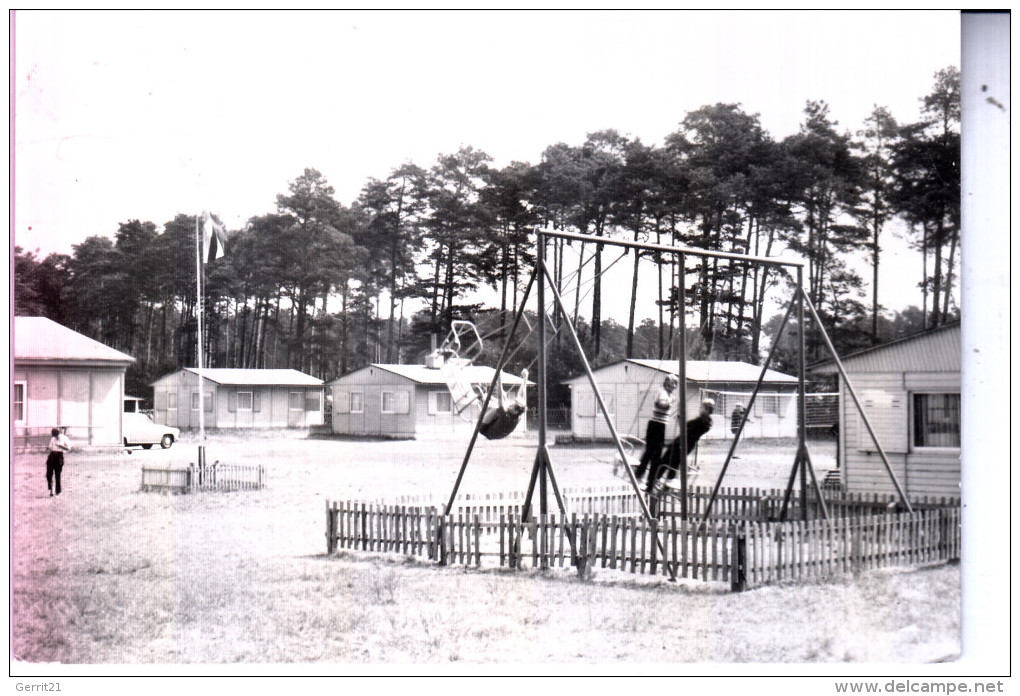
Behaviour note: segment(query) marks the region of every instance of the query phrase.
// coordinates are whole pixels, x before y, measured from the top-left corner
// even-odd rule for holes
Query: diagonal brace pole
[[[706,507],[702,521],[702,524],[706,523],[721,486],[722,482],[735,451],[740,437],[751,412],[754,403],[777,350],[781,336],[794,307],[792,300],[783,318],[779,329],[774,338],[768,355],[762,367],[761,371],[741,420],[738,430],[730,447]]]
[[[577,350],[599,406],[602,411],[609,429],[622,461],[626,464],[627,460],[623,446],[615,427],[609,417],[606,406],[582,347],[581,343],[571,322],[567,320],[565,324]],[[637,481],[629,465],[625,465],[623,469],[627,471],[632,486],[637,494],[637,499],[647,520],[651,523],[654,521],[642,495]],[[565,306],[553,280],[549,275],[548,270],[543,267],[544,272],[550,284],[550,288],[559,307],[566,314]],[[666,556],[664,546],[656,532],[655,542],[664,559]],[[676,579],[676,573],[675,564],[667,563],[672,581]]]
[[[875,445],[890,478],[907,512],[913,512],[912,507],[898,480],[867,416],[853,386],[848,378],[843,365],[830,339],[812,302],[806,293],[802,293],[807,305],[846,386],[872,440]]]
[[[537,270],[532,273],[527,285],[518,310],[516,314],[508,336],[501,351],[490,386],[481,405],[480,413],[473,432],[449,499],[444,510],[444,515],[449,515],[464,475],[478,435],[488,404],[495,389],[507,356],[508,350],[524,312],[525,305],[532,287],[537,276]]]

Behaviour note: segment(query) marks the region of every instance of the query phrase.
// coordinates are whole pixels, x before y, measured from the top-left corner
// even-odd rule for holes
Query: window
[[[212,392],[206,392],[204,402],[204,411],[208,413],[212,413],[212,406],[213,400]],[[192,392],[191,399],[191,410],[198,410],[198,404],[199,392]]]
[[[928,394],[913,394],[913,422],[914,428],[913,443],[915,447],[959,448],[961,444],[960,429],[960,410],[961,398],[959,393],[926,393]]]
[[[363,400],[363,394],[360,392],[350,392],[350,413],[364,413]]]
[[[753,416],[780,415],[780,402],[782,397],[778,394],[774,394],[759,393],[755,399],[753,410]],[[729,408],[729,403],[726,407]]]
[[[446,390],[434,390],[427,393],[427,411],[429,415],[448,414],[452,412],[452,407],[453,399],[451,393]]]
[[[436,413],[448,413],[452,412],[452,395],[447,391],[445,392],[440,392],[436,393]]]
[[[409,412],[409,394],[407,391],[387,392],[382,392],[382,413],[393,414],[404,414]]]
[[[316,412],[320,410],[321,406],[320,394],[316,392],[310,391],[305,393],[304,404],[304,410],[310,412]]]
[[[249,411],[253,409],[253,392],[245,392],[239,391],[237,394],[237,411],[245,410]]]
[[[289,392],[289,409],[294,410],[304,410],[304,396],[303,392]]]
[[[168,409],[177,409],[177,392],[168,392]]]
[[[23,381],[18,381],[14,383],[12,408],[13,406],[13,419],[15,423],[24,423],[26,419],[26,408],[25,397],[27,389],[27,384]]]

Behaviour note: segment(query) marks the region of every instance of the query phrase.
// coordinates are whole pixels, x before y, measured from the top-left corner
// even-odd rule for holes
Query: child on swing
[[[496,406],[489,405],[482,419],[479,432],[488,439],[501,439],[506,437],[516,428],[521,416],[526,410],[526,402],[525,387],[527,383],[528,372],[526,368],[521,375],[522,382],[516,391],[512,402],[509,396],[504,390],[502,382],[502,372],[498,378],[498,402]]]

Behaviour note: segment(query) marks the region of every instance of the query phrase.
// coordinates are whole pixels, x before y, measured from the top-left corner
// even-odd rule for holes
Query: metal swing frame
[[[796,292],[784,316],[705,509],[701,524],[706,524],[754,402],[778,347],[780,337],[795,307],[798,312],[799,331],[798,350],[798,409],[797,448],[780,515],[785,521],[794,484],[799,474],[802,519],[808,519],[808,475],[824,517],[830,518],[810,459],[806,438],[805,306],[807,307],[833,359],[906,511],[912,509],[828,335],[803,286],[803,262],[774,258],[637,242],[558,231],[538,230],[536,262],[497,363],[492,383],[487,393],[444,512],[448,516],[454,503],[482,424],[482,418],[495,388],[532,288],[538,280],[537,300],[540,311],[538,330],[538,367],[536,376],[538,413],[538,446],[522,511],[521,521],[529,520],[536,486],[539,492],[539,514],[544,515],[549,511],[548,488],[552,488],[560,512],[566,519],[568,512],[557,483],[548,444],[546,327],[545,296],[547,285],[565,322],[621,460],[627,462],[624,445],[610,417],[596,379],[566,307],[546,264],[547,243],[551,238],[674,255],[681,269],[688,256],[728,260],[794,270],[796,275]],[[686,340],[680,340],[677,362],[681,394],[678,400],[678,417],[681,423],[677,438],[680,449],[681,519],[688,520],[687,499],[686,384]],[[657,519],[646,502],[631,466],[624,467],[646,521],[654,525]],[[573,561],[583,576],[585,559],[578,558],[575,529],[568,533]],[[685,306],[685,281],[682,273],[677,293],[680,306]],[[670,580],[676,580],[676,565],[667,561]],[[664,547],[657,531],[654,541],[665,560]]]

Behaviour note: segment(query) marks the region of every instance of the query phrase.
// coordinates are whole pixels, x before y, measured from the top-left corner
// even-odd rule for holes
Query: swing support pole
[[[567,321],[566,326],[581,359],[582,365],[591,385],[598,405],[606,419],[608,427],[631,483],[637,494],[637,499],[646,518],[650,523],[654,523],[653,517],[640,491],[637,480],[630,466],[626,465],[627,459],[622,443],[612,421],[608,416],[608,411],[598,385],[579,339],[571,322]],[[564,310],[563,301],[550,277],[546,268],[542,264],[542,271],[550,282],[550,289],[558,305]],[[666,558],[665,549],[656,531],[655,542],[664,560]],[[676,581],[676,569],[675,564],[665,561],[672,580]],[[540,444],[540,457],[545,449]],[[544,407],[540,402],[540,409]]]
[[[834,361],[851,397],[872,440],[882,460],[888,474],[907,512],[913,512],[912,507],[893,470],[887,456],[878,440],[877,436],[866,414],[855,390],[846,373],[843,365],[831,341],[811,300],[802,292],[805,302]]]
[[[681,253],[677,255],[679,312],[680,319],[678,353],[678,412],[677,416],[679,423],[677,441],[679,450],[678,455],[679,474],[681,478],[681,519],[685,522],[688,518],[688,475],[687,452],[687,379],[686,371],[687,355],[686,332],[686,279],[685,254]],[[672,461],[667,464],[672,465]]]
[[[507,356],[510,344],[515,334],[523,313],[526,302],[538,273],[536,269],[531,275],[509,333],[496,366],[492,381],[481,406],[479,415],[467,449],[448,501],[444,511],[444,515],[449,515],[464,475],[480,430],[485,413],[497,384]],[[539,393],[540,400],[544,394]]]

